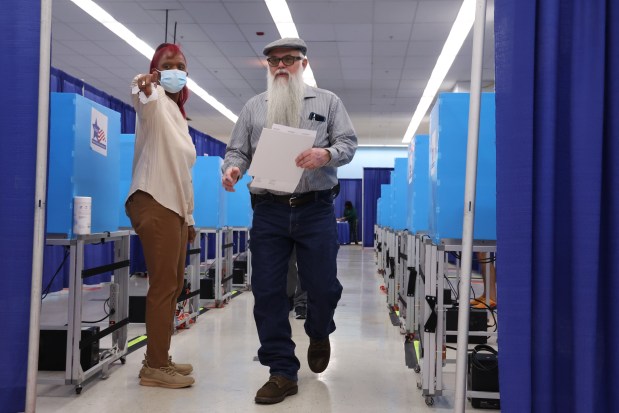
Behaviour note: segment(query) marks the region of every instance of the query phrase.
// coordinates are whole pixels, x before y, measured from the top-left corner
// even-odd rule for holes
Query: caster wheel
[[[120,360],[121,364],[124,365],[126,364],[126,359],[125,357],[121,357]]]
[[[433,397],[429,396],[428,395],[425,399],[425,402],[427,406],[433,406],[434,402],[434,401]]]
[[[75,391],[77,395],[80,395],[82,391],[82,387],[83,386],[80,385],[76,386]]]
[[[421,369],[419,365],[418,365],[414,367],[414,372],[416,373],[420,373]]]
[[[420,391],[422,388],[422,384],[421,383],[417,383],[417,387]]]

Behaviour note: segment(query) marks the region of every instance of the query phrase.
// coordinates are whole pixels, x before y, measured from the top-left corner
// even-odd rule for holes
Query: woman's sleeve
[[[146,118],[155,112],[159,96],[158,86],[153,83],[151,84],[152,92],[150,96],[146,96],[144,92],[140,90],[137,83],[140,76],[144,74],[139,74],[134,77],[131,83],[131,94],[133,106],[139,118]]]

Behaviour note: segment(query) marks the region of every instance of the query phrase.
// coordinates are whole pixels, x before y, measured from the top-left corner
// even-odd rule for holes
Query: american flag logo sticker
[[[107,116],[100,112],[94,108],[92,108],[91,115],[91,121],[90,144],[92,150],[104,156],[107,156],[107,142],[108,120]]]

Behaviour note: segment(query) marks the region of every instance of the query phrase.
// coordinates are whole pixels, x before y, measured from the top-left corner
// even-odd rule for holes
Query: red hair
[[[174,55],[180,54],[186,62],[186,59],[179,46],[175,44],[166,43],[162,43],[157,47],[155,52],[152,58],[150,65],[149,73],[152,73],[153,69],[157,69],[162,58],[165,52],[172,52],[173,56]],[[189,96],[189,90],[187,86],[184,86],[182,90],[179,93],[179,97],[177,103],[180,110],[184,117],[187,117],[184,109],[184,104],[187,100]]]

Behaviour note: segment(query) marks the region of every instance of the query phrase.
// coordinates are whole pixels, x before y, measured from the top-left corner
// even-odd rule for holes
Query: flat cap
[[[307,45],[302,39],[298,38],[291,38],[283,38],[270,43],[263,48],[263,53],[266,57],[273,49],[280,48],[289,48],[301,51],[302,55],[306,55],[307,49]]]

